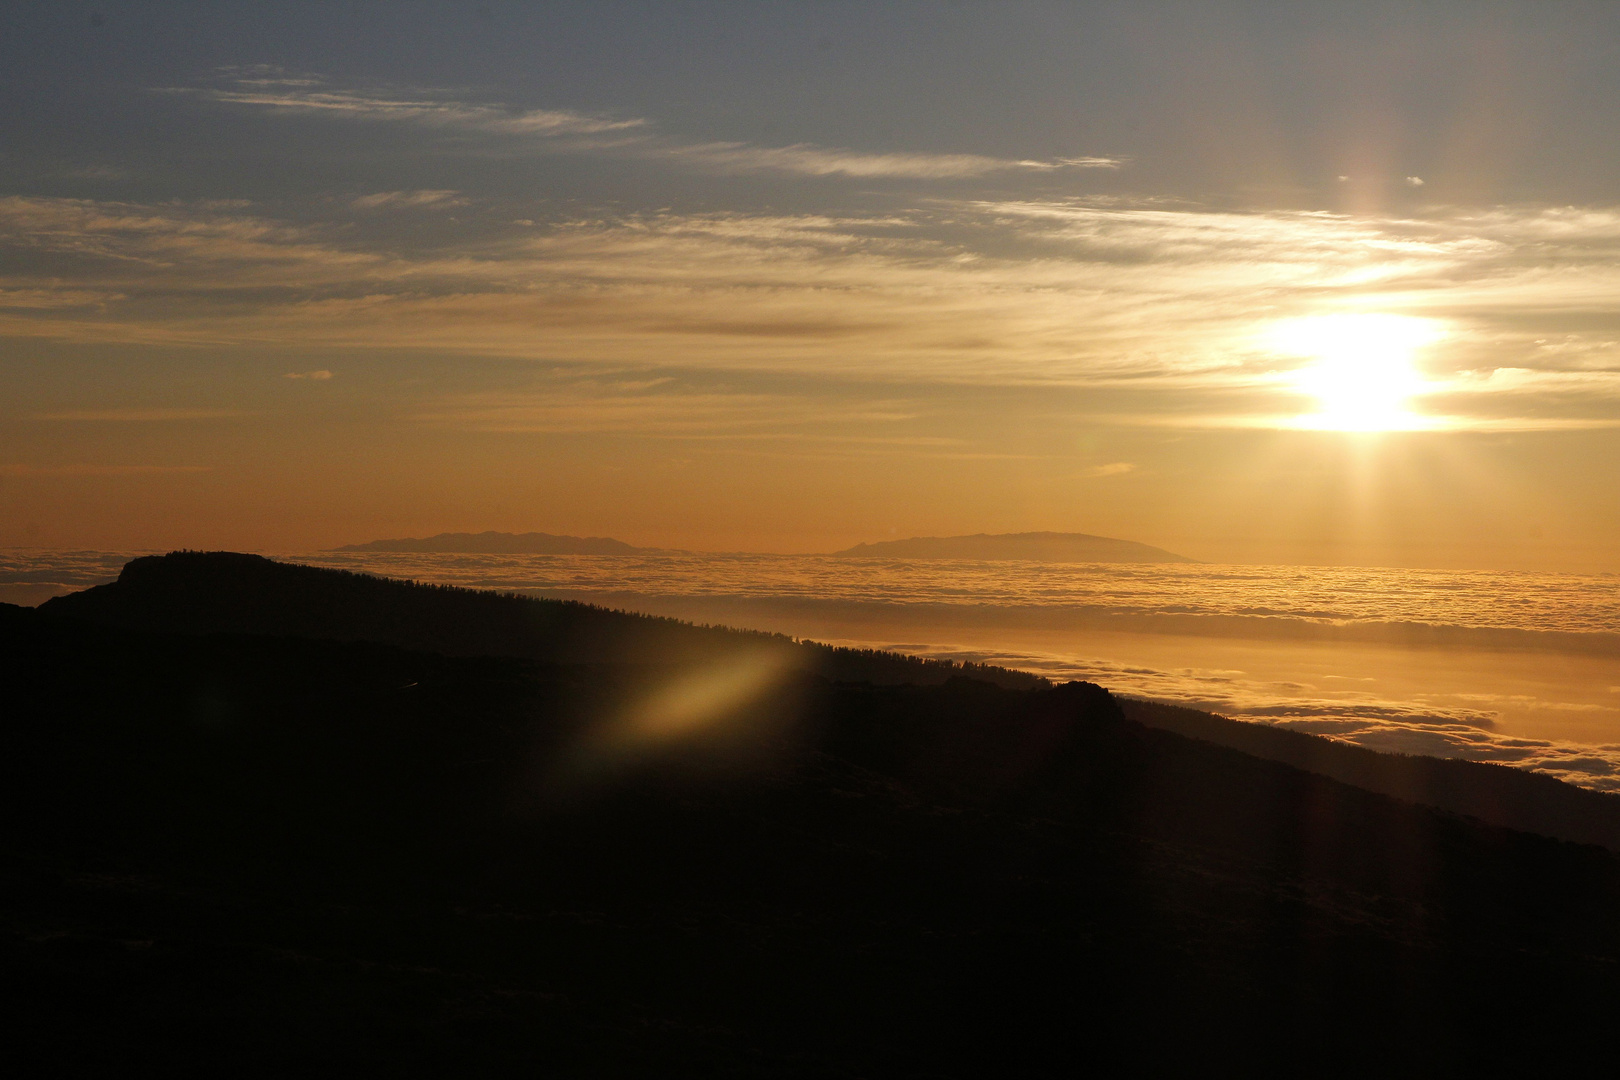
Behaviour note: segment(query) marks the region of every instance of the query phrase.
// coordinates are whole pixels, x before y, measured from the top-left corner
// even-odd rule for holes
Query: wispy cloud
[[[1082,156],[1078,157],[1061,157],[1050,163],[1038,162],[1021,162],[1027,166],[1041,168],[1063,168],[1063,167],[1112,170],[1122,168],[1129,163],[1129,159],[1121,157]]]
[[[352,265],[377,261],[377,255],[311,243],[312,229],[252,216],[233,204],[151,205],[60,198],[0,196],[0,244],[14,251],[21,249],[73,260],[141,265],[149,271],[194,272],[206,264],[230,263],[237,268],[252,264],[306,265],[313,261],[342,261]],[[80,299],[92,295],[81,290],[71,294]],[[28,293],[38,294],[42,287],[35,283]]]
[[[335,377],[331,370],[320,369],[306,372],[286,372],[282,378],[294,380],[327,381]]]
[[[524,109],[497,103],[471,101],[454,91],[419,88],[397,91],[332,87],[322,76],[289,73],[270,67],[226,69],[224,86],[163,88],[163,92],[188,95],[226,105],[358,121],[413,124],[437,129],[539,139],[555,151],[602,153],[670,161],[715,172],[775,172],[814,176],[932,179],[969,178],[1009,170],[1118,169],[1126,165],[1125,159],[1101,156],[1064,157],[1046,161],[1005,159],[976,154],[911,152],[875,153],[801,143],[775,147],[739,142],[694,141],[657,133],[647,118],[611,118],[562,109]]]
[[[1110,158],[1075,158],[1046,161],[1004,159],[972,154],[900,153],[868,153],[803,144],[780,147],[769,147],[739,143],[710,143],[702,144],[669,144],[648,152],[696,164],[718,171],[739,172],[772,171],[813,176],[844,176],[860,178],[901,178],[932,179],[977,177],[996,172],[1020,170],[1047,171],[1066,168],[1120,169],[1124,161]]]
[[[350,200],[350,205],[357,209],[366,210],[393,209],[419,209],[424,208],[447,209],[469,205],[469,201],[454,190],[415,190],[380,192],[356,197]]]
[[[639,118],[620,119],[588,115],[565,109],[515,109],[498,104],[470,102],[447,93],[424,90],[397,92],[333,88],[321,76],[289,73],[273,66],[222,69],[226,86],[160,88],[160,92],[195,96],[222,103],[256,107],[283,113],[311,113],[341,119],[402,123],[500,133],[549,136],[598,134],[642,127],[648,122]]]

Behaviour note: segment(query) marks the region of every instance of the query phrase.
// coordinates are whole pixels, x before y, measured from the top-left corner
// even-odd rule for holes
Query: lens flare
[[[1294,319],[1278,324],[1269,335],[1274,350],[1311,361],[1293,374],[1294,387],[1315,397],[1321,405],[1317,412],[1298,416],[1294,426],[1327,430],[1360,431],[1409,430],[1433,426],[1429,419],[1411,411],[1411,400],[1425,390],[1426,383],[1414,363],[1416,352],[1444,336],[1442,325],[1431,319],[1379,313],[1351,313]]]
[[[787,658],[773,650],[733,657],[724,662],[687,672],[659,688],[637,704],[614,731],[614,739],[622,745],[647,746],[673,741],[697,733],[734,709],[761,695],[783,676]]]

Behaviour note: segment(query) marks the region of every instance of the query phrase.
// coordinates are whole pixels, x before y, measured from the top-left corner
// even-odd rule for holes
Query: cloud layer
[[[630,367],[807,372],[865,380],[1072,384],[1114,389],[1115,400],[1097,399],[1115,422],[1279,426],[1310,407],[1290,380],[1300,361],[1268,348],[1264,331],[1284,317],[1358,310],[1416,313],[1448,327],[1446,339],[1423,354],[1427,392],[1418,407],[1452,426],[1531,429],[1615,422],[1620,387],[1620,211],[1525,207],[1391,221],[1299,212],[1243,213],[1072,202],[943,202],[905,213],[868,216],[667,213],[515,222],[508,210],[482,212],[469,231],[408,242],[351,231],[344,213],[435,212],[462,195],[437,190],[378,193],[326,219],[290,221],[241,203],[142,204],[19,196],[0,199],[0,259],[38,269],[0,278],[0,334],[130,344],[418,349]]]
[[[263,121],[375,124],[410,134],[422,151],[483,154],[514,146],[716,172],[753,172],[852,180],[905,179],[922,188],[876,212],[597,210],[435,185],[335,192],[282,205],[238,199],[144,202],[24,195],[0,197],[0,335],[75,343],[222,349],[347,349],[494,357],[600,368],[646,381],[679,372],[749,373],[873,384],[1059,385],[1087,389],[1085,421],[1180,427],[1308,427],[1319,403],[1301,388],[1302,356],[1279,353],[1267,330],[1290,318],[1363,312],[1419,316],[1445,331],[1417,357],[1421,375],[1413,426],[1491,431],[1555,430],[1620,424],[1620,210],[1610,207],[1432,208],[1420,216],[1383,217],[1285,210],[1245,211],[1122,197],[971,197],[929,182],[1117,170],[1122,160],[1100,156],[1026,160],[967,153],[866,152],[800,143],[782,146],[669,137],[646,118],[518,107],[439,89],[341,86],[321,77],[262,67],[225,69],[207,83],[166,92]],[[637,416],[660,431],[669,391],[610,401],[576,378],[503,402],[482,391],[448,395],[419,414],[426,422],[483,429],[622,431]],[[756,390],[712,380],[699,407],[715,432],[746,431],[762,414]]]

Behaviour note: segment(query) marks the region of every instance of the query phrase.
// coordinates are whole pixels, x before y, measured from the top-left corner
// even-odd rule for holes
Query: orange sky
[[[179,45],[162,7],[115,4],[93,28],[70,13],[32,12],[0,48],[9,97],[0,160],[0,546],[304,549],[435,531],[538,530],[705,549],[825,550],[894,535],[1063,529],[1129,537],[1207,560],[1620,570],[1620,206],[1613,135],[1620,80],[1598,42],[1613,39],[1614,11],[1429,5],[1360,16],[1325,7],[1226,4],[1180,20],[1113,6],[1009,5],[988,16],[898,3],[649,10],[616,5],[413,9],[381,40],[351,14],[298,6],[272,24],[250,5],[203,8]]]

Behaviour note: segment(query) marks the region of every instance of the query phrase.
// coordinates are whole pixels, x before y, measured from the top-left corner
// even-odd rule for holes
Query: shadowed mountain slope
[[[1155,702],[1121,698],[1123,713],[1134,721],[1314,772],[1364,789],[1474,817],[1482,821],[1581,843],[1599,844],[1620,852],[1620,796],[1583,789],[1546,775],[1492,763],[1384,753],[1314,735]]]
[[[1601,1048],[1620,950],[1620,865],[1604,852],[1483,826],[1128,721],[1096,686],[1017,692],[962,678],[932,687],[859,685],[793,675],[692,738],[617,758],[592,756],[593,734],[663,677],[649,669],[432,655],[366,643],[142,633],[0,608],[0,653],[10,706],[0,730],[0,872],[6,884],[0,965],[13,1055],[27,1049],[65,1067],[243,1065],[263,1076],[337,1067],[394,1073],[539,1069],[562,1075],[976,1076],[1005,1069],[1032,1076],[1213,1071],[1431,1075],[1576,1058]],[[1558,1028],[1557,1051],[1496,1034]]]
[[[1021,560],[1047,562],[1191,563],[1195,560],[1138,542],[1074,533],[1036,532],[1015,534],[982,534],[952,537],[922,537],[857,545],[831,554],[842,557],[919,559]]]
[[[258,556],[229,553],[176,553],[131,561],[116,582],[48,601],[41,610],[133,628],[190,633],[230,632],[365,641],[454,655],[512,656],[559,663],[711,664],[740,655],[775,657],[783,666],[843,681],[935,685],[961,673],[1019,690],[1044,685],[1044,680],[1021,672],[793,641],[780,635],[706,627],[579,604],[401,582],[339,571],[277,563]],[[1481,818],[1484,822],[1620,850],[1620,798],[1580,789],[1549,777],[1499,765],[1379,753],[1314,736],[1175,707],[1126,699],[1121,705],[1133,720],[1325,775],[1373,791]]]
[[[627,555],[653,550],[633,546],[618,540],[602,537],[579,537],[538,533],[515,534],[487,531],[482,533],[442,533],[431,537],[382,540],[339,547],[331,550],[342,552],[368,552],[595,555]]]
[[[773,634],[691,625],[676,620],[614,611],[586,604],[389,580],[350,572],[280,563],[250,554],[179,552],[136,559],[127,564],[116,582],[46,601],[41,611],[134,628],[191,633],[234,632],[375,642],[454,655],[512,656],[555,662],[666,664],[695,663],[741,653],[772,657],[785,666],[850,681],[936,683],[964,673],[1003,685],[1026,688],[1046,684],[1038,676],[986,666],[920,659],[876,651],[833,648]]]
[[[740,695],[716,695],[710,674],[736,669],[747,653],[701,651],[663,664],[419,652],[368,641],[134,628],[157,612],[220,613],[184,591],[229,588],[237,623],[317,624],[386,586],[394,599],[373,604],[409,622],[467,595],[215,555],[154,560],[94,601],[0,611],[0,1002],[12,1058],[31,1053],[62,1069],[211,1068],[273,1076],[339,1068],[376,1074],[892,1076],[1256,1074],[1457,1075],[1606,1064],[1611,1003],[1620,991],[1620,862],[1604,850],[1493,827],[1130,720],[1106,691],[1086,683],[1018,690],[958,676],[928,686],[835,681],[789,666]],[[74,617],[120,596],[119,625]],[[423,636],[434,624],[384,625],[389,634]]]

